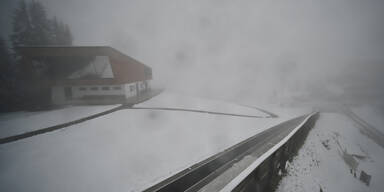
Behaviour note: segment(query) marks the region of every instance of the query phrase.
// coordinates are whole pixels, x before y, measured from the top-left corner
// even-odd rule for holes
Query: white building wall
[[[52,100],[54,104],[59,105],[70,103],[72,99],[76,100],[80,99],[85,96],[95,96],[118,95],[125,95],[126,98],[130,98],[139,95],[138,91],[142,92],[145,90],[150,88],[150,81],[146,81],[148,86],[145,86],[145,81],[139,81],[141,82],[136,82],[127,84],[117,85],[95,85],[73,86],[70,87],[72,95],[72,98],[66,98],[65,93],[65,86],[54,86],[52,89]]]
[[[144,81],[137,82],[138,84],[139,91],[142,91],[146,89],[145,82],[146,81]]]
[[[88,86],[73,86],[72,89],[72,94],[74,99],[79,99],[85,96],[94,95],[94,96],[107,95],[123,95],[125,94],[124,87],[120,85],[96,85],[92,86],[86,85]]]
[[[145,81],[147,82],[147,89],[151,89],[151,82],[153,81],[150,80]]]
[[[126,98],[135,97],[137,94],[136,87],[136,83],[131,83],[129,84],[124,84],[124,86],[125,94]]]

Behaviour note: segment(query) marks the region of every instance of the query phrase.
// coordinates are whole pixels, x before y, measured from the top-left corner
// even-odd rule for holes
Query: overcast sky
[[[382,70],[384,58],[384,0],[279,0],[275,1],[265,0],[187,0],[183,1],[177,0],[148,1],[144,0],[41,0],[47,9],[48,15],[55,15],[69,25],[75,38],[74,45],[109,45],[139,60],[153,68],[155,81],[162,83],[171,89],[177,89],[188,93],[232,100],[247,95],[265,99],[275,94],[282,95],[288,92],[299,92],[314,84],[326,85],[336,94],[342,92],[342,88],[329,85],[329,79],[335,79],[347,69],[358,66],[355,71],[363,70],[372,63],[377,63]],[[11,0],[2,0],[1,6],[2,16],[2,35],[9,33],[9,21],[3,18],[15,3]],[[383,79],[380,74],[373,79]]]

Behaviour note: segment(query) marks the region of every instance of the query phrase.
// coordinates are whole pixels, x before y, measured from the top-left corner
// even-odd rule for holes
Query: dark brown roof
[[[108,46],[24,46],[20,47],[16,47],[16,51],[17,49],[21,55],[29,57],[33,57],[56,56],[108,56],[117,58],[118,57],[127,59],[146,66],[146,65],[129,56],[128,56],[113,48]]]
[[[106,84],[118,84],[129,83],[138,81],[142,81],[152,79],[152,75],[151,68],[144,64],[130,57],[111,47],[107,46],[31,46],[29,47],[16,47],[16,50],[23,56],[25,61],[28,63],[28,58],[45,57],[58,57],[62,56],[66,57],[79,56],[108,56],[110,59],[112,70],[115,78],[104,79],[90,80],[62,80],[55,83],[62,84]],[[148,76],[148,71],[150,73]]]

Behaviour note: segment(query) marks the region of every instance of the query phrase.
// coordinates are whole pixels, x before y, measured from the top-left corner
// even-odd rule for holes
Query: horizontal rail
[[[219,153],[188,168],[151,187],[143,191],[146,192],[159,192],[182,191],[197,191],[244,157],[254,151],[256,147],[263,148],[264,151],[273,147],[269,145],[269,141],[284,131],[285,136],[289,134],[293,130],[313,114],[298,117],[284,122],[278,125],[264,131]],[[280,136],[278,140],[281,140]]]

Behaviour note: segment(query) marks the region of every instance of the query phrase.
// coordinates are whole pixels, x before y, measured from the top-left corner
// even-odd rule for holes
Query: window
[[[84,87],[80,87],[79,90],[81,91],[85,91],[87,89]]]
[[[128,86],[130,87],[130,91],[132,91],[132,92],[135,90],[135,86],[133,85]]]
[[[98,90],[98,87],[93,87],[90,89],[94,91]]]
[[[110,90],[110,87],[102,87],[102,90]]]
[[[112,88],[115,90],[121,90],[121,87],[120,86],[116,86]]]

